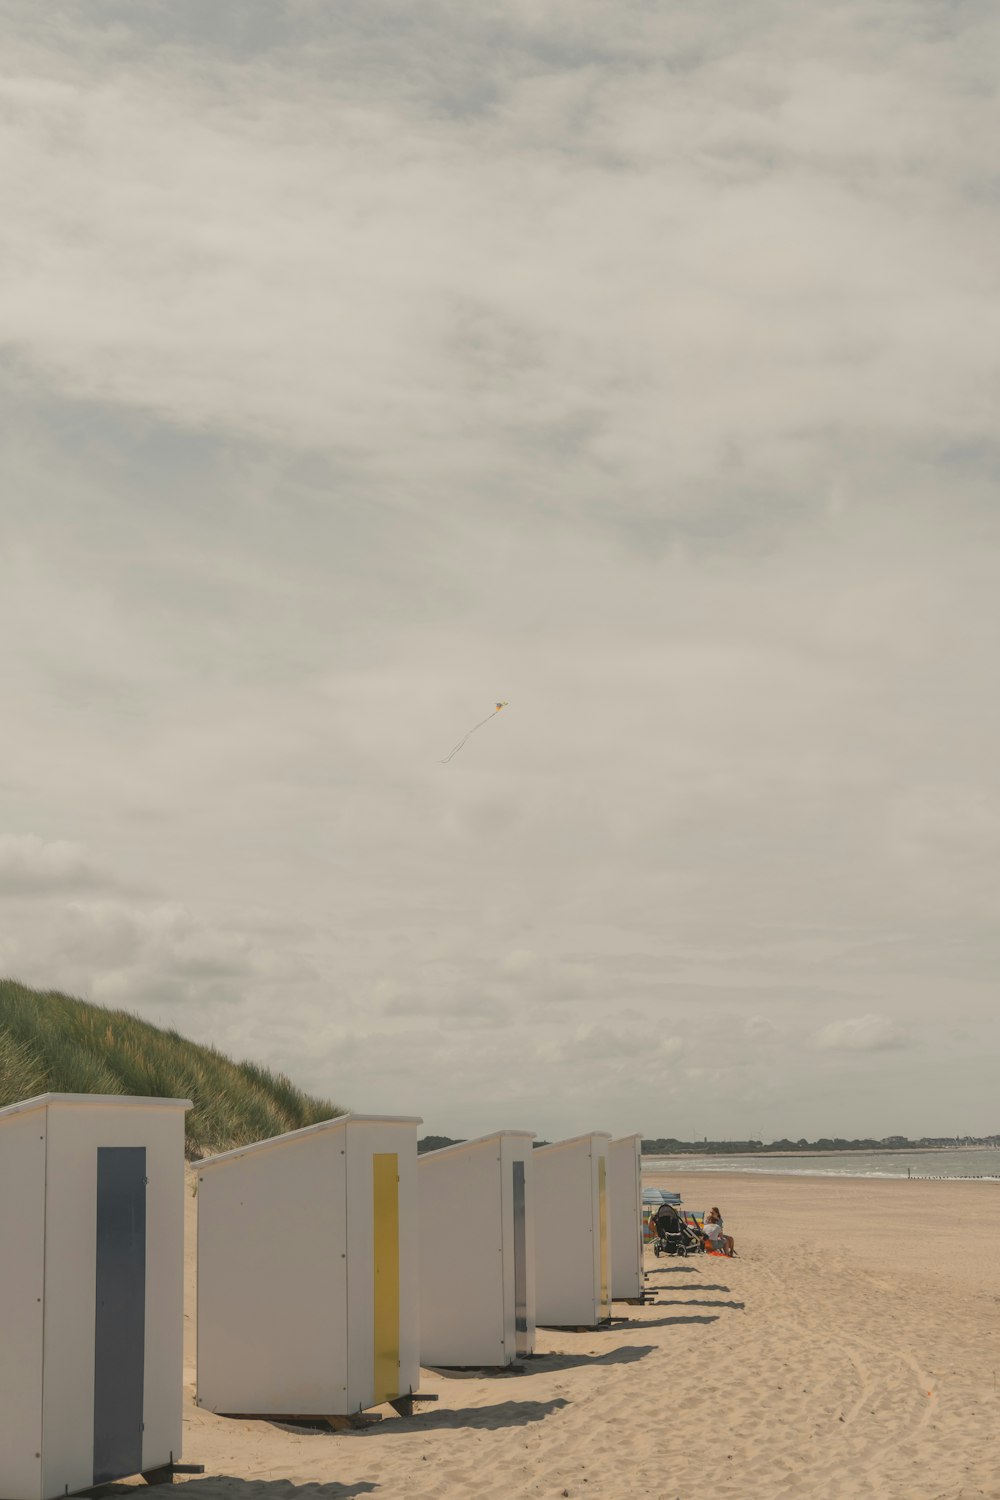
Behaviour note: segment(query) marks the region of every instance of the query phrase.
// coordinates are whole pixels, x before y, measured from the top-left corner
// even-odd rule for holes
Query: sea
[[[1000,1181],[1000,1148],[987,1147],[928,1151],[868,1151],[805,1153],[783,1156],[776,1155],[642,1156],[644,1171],[680,1175],[686,1173],[733,1173],[755,1175],[886,1178],[978,1179]]]

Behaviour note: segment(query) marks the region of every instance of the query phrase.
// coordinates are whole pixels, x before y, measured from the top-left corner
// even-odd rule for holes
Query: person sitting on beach
[[[734,1238],[723,1233],[723,1221],[718,1207],[712,1207],[706,1215],[703,1228],[705,1237],[710,1243],[710,1248],[730,1256],[735,1254]]]

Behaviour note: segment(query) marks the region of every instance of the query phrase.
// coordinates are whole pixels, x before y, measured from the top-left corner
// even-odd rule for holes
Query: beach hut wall
[[[45,1500],[167,1466],[182,1456],[184,1116],[189,1100],[52,1093],[0,1109],[0,1190],[4,1207],[0,1220],[0,1494],[7,1500]]]
[[[345,1416],[415,1392],[419,1383],[419,1307],[416,1151],[418,1118],[346,1115],[204,1160],[199,1165],[197,1402],[201,1407],[226,1414]]]
[[[539,1324],[560,1327],[593,1327],[611,1317],[612,1254],[608,1218],[608,1134],[600,1131],[538,1148],[534,1153],[536,1276],[536,1316]]]
[[[420,1346],[423,1365],[502,1367],[534,1352],[535,1332],[533,1185],[533,1133],[505,1131],[424,1154],[418,1160],[420,1235]]]
[[[629,1300],[640,1297],[643,1289],[642,1255],[643,1251],[641,1159],[641,1134],[610,1141],[608,1153],[609,1202],[613,1299]]]

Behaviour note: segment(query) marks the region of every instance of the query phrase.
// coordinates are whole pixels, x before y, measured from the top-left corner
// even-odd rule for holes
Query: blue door
[[[142,1472],[142,1455],[146,1239],[146,1152],[144,1147],[100,1147],[97,1153],[97,1228],[94,1415],[94,1485]]]
[[[523,1161],[514,1161],[513,1166],[513,1196],[515,1323],[515,1353],[519,1356],[528,1354],[527,1293],[526,1216],[525,1191],[525,1167]]]

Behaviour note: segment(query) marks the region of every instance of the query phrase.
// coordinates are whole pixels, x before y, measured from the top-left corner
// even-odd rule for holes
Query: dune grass
[[[186,1115],[187,1155],[197,1158],[327,1119],[345,1112],[332,1102],[307,1096],[286,1078],[250,1061],[235,1062],[214,1048],[197,1045],[172,1030],[163,1030],[124,1011],[104,1008],[54,991],[40,992],[11,980],[0,980],[0,1107],[47,1092],[125,1094],[192,1099],[194,1107]]]

